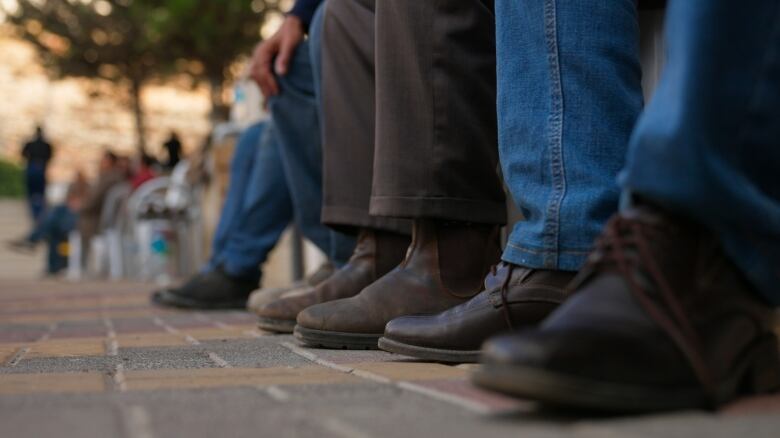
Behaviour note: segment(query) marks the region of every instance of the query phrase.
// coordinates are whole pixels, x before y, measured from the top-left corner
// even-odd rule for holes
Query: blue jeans
[[[42,219],[45,208],[46,168],[45,164],[35,163],[29,163],[25,170],[25,178],[26,194],[30,210],[33,223],[37,223]]]
[[[27,238],[31,242],[36,243],[44,240],[48,243],[47,266],[47,272],[53,274],[58,272],[67,267],[67,255],[60,252],[60,247],[68,241],[69,233],[75,229],[77,216],[70,208],[63,204],[57,206],[46,212],[31,233]]]
[[[533,268],[576,270],[582,265],[604,223],[618,208],[620,191],[615,179],[623,165],[630,134],[643,105],[639,56],[639,33],[635,0],[587,0],[569,1],[547,0],[496,0],[499,153],[504,178],[525,220],[515,225],[502,258],[507,262]]]
[[[655,95],[640,119],[631,140],[626,166],[619,180],[626,190],[647,197],[689,216],[708,227],[719,236],[726,251],[762,294],[774,305],[780,304],[780,0],[745,0],[736,5],[730,0],[674,0],[669,3],[666,20],[667,62]]]
[[[318,110],[314,95],[308,43],[304,43],[297,50],[287,75],[278,79],[282,92],[268,103],[272,120],[251,127],[242,136],[238,143],[231,167],[231,180],[226,201],[214,241],[214,251],[207,270],[221,265],[230,276],[254,279],[260,276],[260,267],[288,224],[295,222],[303,235],[329,256],[338,267],[345,263],[352,251],[354,244],[351,240],[341,241],[334,240],[332,231],[320,223],[322,200],[322,164]]]
[[[270,125],[265,123],[261,123],[248,128],[238,140],[231,165],[231,177],[224,205],[213,243],[212,254],[207,271],[221,265],[230,276],[259,280],[261,273],[259,268],[292,220],[292,206],[287,185],[282,168],[278,145]]]

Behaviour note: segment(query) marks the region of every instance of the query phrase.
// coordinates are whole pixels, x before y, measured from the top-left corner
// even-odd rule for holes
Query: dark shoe
[[[154,293],[151,298],[152,302],[157,305],[187,309],[213,310],[222,309],[245,309],[248,297],[252,290],[257,287],[257,281],[239,279],[226,275],[222,269],[218,268],[210,272],[196,275],[184,285],[178,288],[163,290]]]
[[[268,303],[283,297],[300,294],[321,283],[330,277],[335,271],[333,264],[329,262],[325,262],[311,275],[300,281],[295,282],[291,285],[287,287],[269,288],[262,288],[251,293],[247,303],[247,310],[255,312],[263,306]]]
[[[573,282],[574,295],[560,307],[538,328],[489,340],[483,350],[483,366],[474,376],[474,381],[482,387],[558,406],[617,412],[637,412],[715,407],[741,395],[774,391],[780,387],[780,369],[777,340],[772,331],[773,310],[759,298],[755,290],[725,255],[714,237],[702,227],[649,207],[640,207],[614,217],[606,227],[584,269]]]
[[[364,288],[388,272],[402,261],[411,239],[405,235],[365,229],[361,232],[354,252],[348,263],[338,270],[329,278],[317,286],[301,293],[283,298],[264,304],[254,311],[259,317],[258,324],[261,329],[280,333],[292,333],[296,323],[296,317],[304,309],[313,305],[356,295]]]
[[[309,307],[298,315],[295,336],[308,345],[330,348],[363,349],[376,349],[378,339],[382,336],[386,323],[399,316],[419,314],[434,314],[467,301],[482,289],[483,280],[491,265],[497,262],[500,254],[497,226],[471,225],[418,220],[414,225],[412,242],[405,260],[401,265],[363,290],[357,296]]]
[[[391,320],[385,328],[384,335],[377,343],[380,349],[421,359],[445,362],[478,362],[482,344],[490,337],[506,330],[536,326],[568,297],[565,288],[574,276],[572,271],[535,270],[502,263],[497,270],[489,274],[485,281],[485,290],[467,302],[435,315],[404,316]]]

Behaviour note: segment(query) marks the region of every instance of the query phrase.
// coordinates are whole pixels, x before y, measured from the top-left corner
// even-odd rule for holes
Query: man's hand
[[[254,51],[250,69],[250,76],[259,86],[265,98],[279,94],[279,89],[272,70],[272,63],[276,74],[283,75],[287,73],[290,61],[297,47],[304,40],[304,30],[300,19],[288,14],[280,28],[271,38],[260,43]]]

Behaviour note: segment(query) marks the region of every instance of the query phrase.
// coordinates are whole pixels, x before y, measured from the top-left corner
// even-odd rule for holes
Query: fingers
[[[297,42],[293,42],[290,38],[283,38],[280,45],[280,50],[276,57],[275,70],[278,75],[284,75],[287,73],[290,61],[297,46]]]
[[[272,70],[272,62],[273,58],[279,50],[279,45],[278,40],[272,39],[260,44],[254,53],[250,70],[250,76],[259,86],[263,95],[267,98],[279,94],[279,89]]]

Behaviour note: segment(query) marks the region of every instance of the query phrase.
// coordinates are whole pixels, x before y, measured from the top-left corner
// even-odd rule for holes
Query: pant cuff
[[[507,218],[506,206],[505,202],[501,202],[455,198],[429,197],[404,197],[372,196],[370,206],[370,214],[377,216],[416,218],[424,218],[503,225],[506,224]]]
[[[329,206],[325,205],[322,210],[322,222],[327,225],[336,230],[348,233],[353,233],[360,228],[368,228],[409,235],[411,234],[412,226],[411,221],[394,217],[381,217],[370,215],[367,211],[356,208]]]
[[[502,260],[509,263],[534,269],[546,269],[570,271],[578,271],[583,265],[590,251],[588,250],[550,250],[538,249],[512,243],[508,243],[502,255]]]

